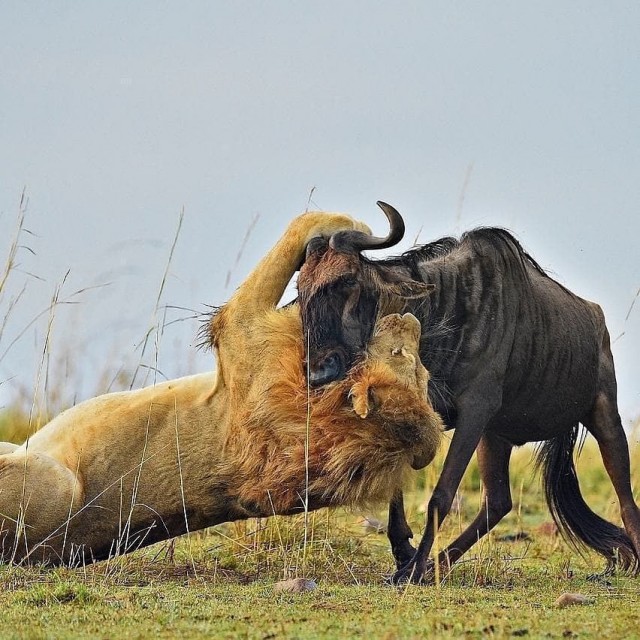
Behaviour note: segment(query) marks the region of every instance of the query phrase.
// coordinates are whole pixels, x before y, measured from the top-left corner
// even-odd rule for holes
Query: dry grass
[[[384,506],[377,512],[320,511],[303,516],[229,523],[94,565],[74,569],[0,566],[0,606],[3,612],[3,637],[270,637],[452,637],[632,637],[637,631],[635,613],[640,605],[637,579],[621,576],[589,582],[585,577],[602,569],[602,559],[591,554],[581,556],[564,544],[551,525],[538,478],[533,473],[530,448],[524,447],[513,455],[511,480],[514,508],[511,514],[442,579],[438,589],[413,587],[391,588],[383,584],[393,568],[386,538],[370,523],[387,519]],[[57,307],[69,298],[58,289],[47,308],[48,327],[32,395],[23,395],[10,407],[0,410],[0,440],[19,442],[73,398],[74,378],[50,375],[66,355],[55,354],[50,340]],[[610,520],[619,521],[615,497],[593,440],[588,440],[579,462],[579,474],[585,497],[596,511]],[[23,193],[4,271],[0,275],[0,359],[12,346],[4,343],[5,330],[23,293],[6,299],[6,284],[18,267],[17,259],[27,233],[23,225],[28,201]],[[475,460],[465,475],[453,511],[443,525],[439,546],[454,538],[474,516],[483,498]],[[418,536],[423,525],[425,504],[437,480],[445,450],[429,468],[415,474],[406,501],[409,521]],[[137,374],[144,368],[152,374],[163,331],[162,293],[182,221],[181,217],[158,294],[145,344],[154,346],[150,363],[145,364],[146,346],[141,352]],[[320,584],[316,592],[296,596],[273,594],[273,582],[288,577],[309,577]],[[564,591],[579,591],[594,599],[591,605],[558,611],[554,600]],[[631,436],[635,491],[640,490],[640,417]],[[101,378],[111,390],[115,376],[123,388],[138,378],[109,370]]]
[[[586,577],[602,569],[600,557],[581,557],[563,544],[550,525],[538,483],[532,478],[527,459],[530,453],[522,449],[516,456],[512,487],[517,502],[513,513],[443,580],[439,588],[406,586],[395,589],[383,583],[393,568],[385,536],[364,526],[363,514],[328,510],[311,513],[305,542],[304,516],[229,523],[78,570],[0,567],[0,605],[3,611],[3,637],[197,637],[254,638],[275,637],[326,638],[371,636],[392,638],[431,637],[633,637],[640,597],[636,579],[623,576],[591,581]],[[480,500],[475,467],[465,477],[459,509],[443,525],[442,540],[450,540],[473,515]],[[424,519],[421,513],[434,469],[416,474],[415,486],[408,495],[410,522],[417,533]],[[610,489],[602,483],[598,467],[585,458],[581,476],[594,490],[588,493],[588,501],[607,505],[611,498]],[[274,582],[293,575],[314,579],[319,589],[307,594],[275,594]],[[554,602],[564,592],[579,592],[589,599],[585,606],[559,609]],[[384,518],[384,510],[366,516]],[[592,454],[587,444],[586,458]]]

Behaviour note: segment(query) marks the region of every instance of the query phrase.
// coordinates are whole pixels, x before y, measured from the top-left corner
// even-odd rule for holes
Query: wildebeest
[[[302,362],[304,355],[299,311],[296,306],[276,307],[311,238],[346,229],[367,229],[345,215],[308,213],[292,221],[285,234],[230,299],[211,319],[209,336],[217,353],[217,372],[185,377],[136,391],[105,394],[65,411],[21,446],[0,443],[0,561],[78,564],[101,559],[225,521],[299,512],[308,509],[386,499],[399,487],[408,468],[426,465],[435,454],[443,424],[428,402],[425,386],[428,376],[418,357],[419,323],[411,314],[385,316],[378,325],[366,362],[350,371],[344,382],[327,389],[308,393]]]
[[[632,496],[628,445],[618,412],[616,384],[610,341],[601,307],[580,298],[550,277],[506,229],[480,228],[465,233],[459,240],[449,237],[411,249],[400,256],[373,261],[360,254],[363,250],[391,247],[402,238],[405,226],[399,213],[387,204],[379,203],[392,226],[387,238],[376,238],[351,230],[311,242],[298,281],[310,383],[319,386],[341,378],[366,347],[379,314],[411,311],[422,323],[421,359],[432,376],[432,403],[454,432],[443,470],[428,504],[426,529],[416,553],[408,540],[413,535],[405,519],[401,492],[391,501],[388,532],[397,567],[394,581],[432,579],[435,565],[428,559],[437,529],[448,514],[465,469],[476,450],[485,496],[480,512],[470,526],[439,555],[444,569],[457,560],[482,536],[492,529],[512,508],[508,471],[512,446],[540,440],[538,455],[547,502],[555,522],[570,542],[591,548],[604,556],[610,569],[616,563],[626,570],[638,571],[640,552],[640,512]],[[579,422],[595,437],[619,501],[624,530],[593,514],[581,496],[572,455],[579,435]]]

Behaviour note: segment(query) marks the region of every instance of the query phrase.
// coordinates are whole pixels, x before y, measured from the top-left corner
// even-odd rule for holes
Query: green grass
[[[492,534],[480,542],[437,586],[387,586],[384,579],[394,571],[386,536],[364,529],[363,515],[385,520],[386,511],[361,513],[327,510],[311,514],[306,537],[302,517],[231,523],[154,546],[120,558],[76,569],[0,566],[0,638],[368,638],[640,638],[640,578],[621,576],[591,581],[586,577],[602,570],[603,560],[592,554],[581,555],[566,545],[553,531],[537,477],[533,475],[529,449],[524,448],[513,455],[511,479],[514,509]],[[0,412],[0,440],[20,441],[48,419],[46,408],[65,406],[74,395],[74,381],[63,378],[54,388],[35,389],[36,402],[27,397]],[[594,443],[589,441],[580,458],[579,473],[584,495],[594,510],[611,521],[618,521],[617,503]],[[444,523],[438,543],[441,548],[474,517],[481,500],[479,475],[474,462],[463,479],[458,506]],[[6,263],[0,271],[0,346],[7,347],[2,334],[19,299],[4,298],[6,279],[16,273],[16,250],[23,244],[26,197],[23,193]],[[417,475],[406,500],[410,523],[418,536],[424,523],[424,506],[437,479],[444,454],[431,466]],[[304,594],[279,594],[274,591],[275,582],[292,576],[312,578],[318,589]],[[578,592],[590,598],[590,604],[560,609],[554,602],[564,592]],[[640,446],[633,449],[634,486],[640,489]],[[526,532],[527,538],[507,543],[505,536]],[[41,367],[49,361],[50,345],[47,340]]]
[[[580,556],[552,532],[537,477],[532,475],[528,449],[516,452],[512,482],[515,510],[437,586],[386,586],[385,579],[393,569],[385,535],[365,531],[362,514],[340,510],[311,513],[306,548],[302,516],[231,523],[106,562],[76,569],[0,567],[0,609],[2,613],[2,638],[207,638],[378,638],[537,637],[622,638],[640,637],[637,617],[640,606],[639,579],[621,575],[595,580],[587,578],[603,569],[603,561],[596,555]],[[596,448],[591,442],[582,454],[580,473],[590,504],[602,514],[616,520],[613,491],[601,472]],[[444,523],[441,538],[442,545],[473,517],[481,498],[474,466],[464,478],[460,510]],[[414,489],[408,493],[409,517],[416,533],[422,526],[421,506],[432,488],[440,462],[417,475]],[[275,594],[273,583],[290,576],[305,576],[317,582],[317,590],[302,594]],[[564,592],[578,592],[592,599],[589,604],[560,609],[554,602]],[[511,542],[502,541],[503,536],[526,531],[528,539]],[[383,518],[385,510],[368,516]]]
[[[73,579],[38,586],[27,594],[16,592],[11,598],[19,603],[3,613],[3,638],[69,637],[178,638],[265,638],[270,637],[327,638],[373,637],[380,638],[440,637],[586,637],[613,638],[632,637],[637,624],[638,598],[628,591],[588,587],[596,600],[593,605],[561,609],[554,606],[553,591],[567,588],[564,582],[541,575],[534,583],[507,589],[484,590],[455,587],[440,590],[412,588],[404,591],[374,585],[356,586],[322,584],[314,593],[274,597],[269,584],[258,582],[246,586],[207,584],[205,580],[164,581],[143,586],[87,586]]]

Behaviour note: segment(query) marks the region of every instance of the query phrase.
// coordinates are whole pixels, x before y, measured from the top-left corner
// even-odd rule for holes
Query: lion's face
[[[427,401],[427,387],[429,376],[427,371],[420,361],[418,353],[421,329],[419,321],[411,313],[401,314],[391,314],[382,318],[377,324],[375,333],[367,351],[367,357],[351,390],[353,408],[360,417],[365,418],[373,408],[383,409],[390,402],[397,401],[399,395],[414,399],[411,405],[423,406]]]

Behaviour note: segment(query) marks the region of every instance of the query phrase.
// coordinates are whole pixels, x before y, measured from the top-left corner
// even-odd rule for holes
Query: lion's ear
[[[356,414],[363,419],[366,418],[369,412],[369,394],[370,386],[368,378],[367,379],[361,380],[355,383],[351,388],[349,395],[351,399],[353,408]]]
[[[389,365],[378,360],[368,362],[356,377],[357,381],[352,386],[349,393],[355,413],[362,418],[366,418],[374,411],[378,411],[380,407],[384,403],[390,392],[393,394],[393,390],[397,390],[399,381],[397,376]]]

